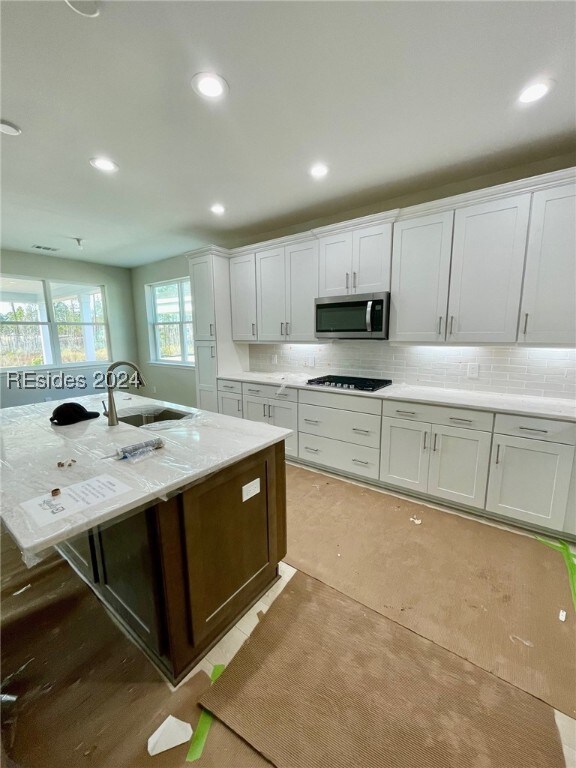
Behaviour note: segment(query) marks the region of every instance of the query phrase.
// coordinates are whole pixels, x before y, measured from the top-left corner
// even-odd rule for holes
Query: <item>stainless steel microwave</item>
[[[378,293],[319,298],[315,299],[315,336],[320,339],[388,339],[390,292],[385,292]]]

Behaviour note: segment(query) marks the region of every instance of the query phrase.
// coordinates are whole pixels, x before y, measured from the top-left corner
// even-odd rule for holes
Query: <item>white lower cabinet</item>
[[[199,409],[218,412],[217,373],[216,347],[214,342],[208,341],[200,341],[195,343],[196,388],[196,394],[197,406]]]
[[[567,508],[574,453],[574,446],[540,440],[495,434],[492,449],[492,456],[486,510],[521,521],[562,531]]]
[[[242,395],[220,391],[218,393],[218,406],[219,413],[239,418],[243,418]]]
[[[297,414],[298,406],[296,402],[285,401],[273,398],[265,398],[252,395],[243,395],[243,410],[244,418],[259,422],[271,424],[278,427],[292,430],[293,434],[285,439],[285,452],[287,456],[298,457],[298,418]]]
[[[490,452],[491,433],[468,429],[436,425],[401,419],[383,418],[380,481],[477,508],[484,508]]]
[[[299,437],[299,451],[298,455],[300,459],[318,464],[344,472],[372,479],[378,479],[379,461],[379,450],[342,441],[300,432]]]

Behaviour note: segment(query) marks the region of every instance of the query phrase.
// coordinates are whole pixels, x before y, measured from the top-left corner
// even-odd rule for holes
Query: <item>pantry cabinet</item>
[[[394,223],[390,320],[390,340],[406,342],[441,342],[445,340],[447,324],[447,311],[454,212],[450,211]]]
[[[521,521],[562,531],[566,513],[574,453],[574,446],[516,436],[495,434],[492,449],[491,467],[486,510]]]
[[[316,241],[303,241],[256,253],[256,282],[258,341],[315,341],[314,328],[314,300],[317,296],[318,278],[318,247]]]
[[[208,341],[196,341],[195,346],[196,388],[196,394],[197,406],[199,409],[218,412],[217,387],[217,371],[216,348],[215,343]]]
[[[392,226],[389,222],[360,228],[340,233],[323,235],[319,240],[319,295],[324,297],[351,294],[373,293],[390,290],[391,239]]]
[[[213,271],[212,266],[212,256],[208,254],[190,260],[190,270],[192,297],[194,337],[195,341],[214,341],[216,337],[216,330]]]
[[[257,316],[255,256],[253,253],[230,258],[230,283],[232,327],[232,338],[236,341],[255,341],[257,337]]]
[[[462,208],[455,212],[449,298],[447,339],[451,342],[512,342],[516,340],[531,194],[527,193]]]
[[[522,342],[575,344],[576,340],[576,184],[569,184],[536,192],[533,197],[518,340]]]

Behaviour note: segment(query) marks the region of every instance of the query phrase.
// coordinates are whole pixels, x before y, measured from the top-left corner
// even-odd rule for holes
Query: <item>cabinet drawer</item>
[[[299,409],[299,431],[306,433],[335,439],[378,449],[380,445],[380,439],[381,417],[376,415],[340,410],[305,404],[300,404]]]
[[[230,393],[242,394],[242,387],[241,382],[232,380],[222,379],[218,379],[218,390]]]
[[[365,413],[377,415],[381,415],[381,400],[377,398],[366,397],[348,394],[347,392],[330,392],[310,390],[300,390],[299,395],[299,403],[314,405],[325,407]]]
[[[442,406],[430,405],[403,401],[383,400],[383,415],[388,417],[422,421],[435,424],[486,431],[492,431],[493,414],[488,412]]]
[[[576,445],[576,423],[531,417],[497,414],[494,432],[501,434],[529,438],[572,445]]]
[[[263,397],[293,402],[297,402],[297,390],[293,388],[287,388],[281,391],[280,393],[281,385],[258,384],[248,383],[242,383],[242,394],[259,397]]]
[[[330,467],[348,473],[372,479],[378,479],[379,469],[379,450],[363,446],[353,445],[349,443],[299,432],[299,459]]]

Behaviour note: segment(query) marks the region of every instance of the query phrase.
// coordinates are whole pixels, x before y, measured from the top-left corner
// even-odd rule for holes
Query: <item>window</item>
[[[28,367],[109,361],[108,333],[102,286],[7,277],[2,277],[0,285],[0,363],[2,367]]]
[[[149,302],[149,317],[151,325],[151,344],[154,360],[158,362],[184,364],[190,365],[194,364],[194,346],[192,316],[192,305],[190,281],[187,278],[168,282],[155,284],[147,286]]]

